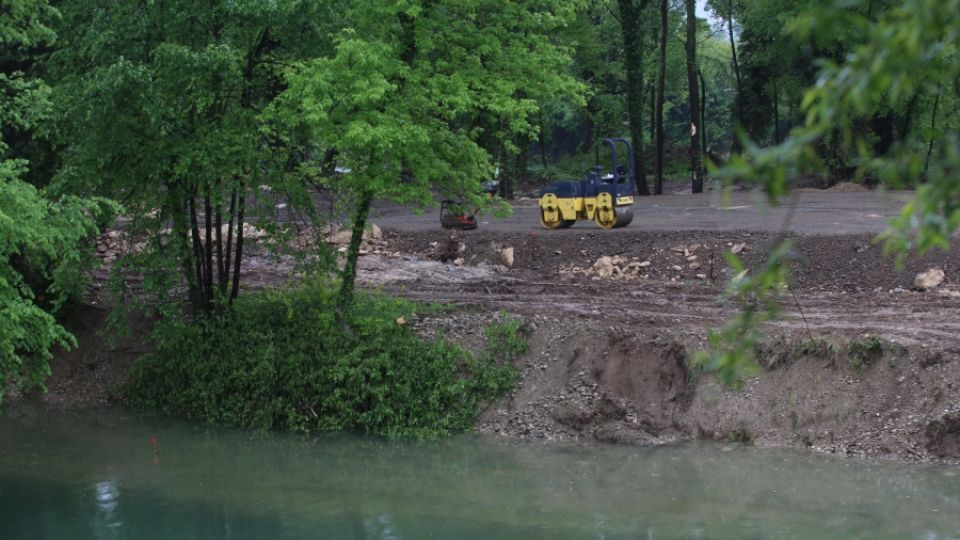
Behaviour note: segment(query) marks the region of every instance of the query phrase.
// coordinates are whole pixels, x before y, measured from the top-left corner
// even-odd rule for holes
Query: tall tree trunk
[[[702,153],[706,155],[708,151],[707,144],[706,104],[707,96],[705,82],[702,72],[703,71],[698,69],[698,76],[700,83],[700,128]]]
[[[665,99],[665,83],[667,43],[668,35],[667,31],[668,15],[668,0],[660,0],[660,34],[657,91],[656,120],[656,129],[657,133],[656,144],[656,174],[654,190],[655,195],[661,195],[663,191],[664,153],[665,143],[663,119],[663,111]]]
[[[338,316],[342,318],[347,315],[353,304],[354,291],[358,258],[364,230],[369,213],[373,198],[373,191],[365,190],[360,193],[354,213],[351,240],[347,252],[347,256],[344,268],[341,273],[341,282],[337,300]]]
[[[230,295],[230,302],[236,299],[239,293],[240,272],[243,249],[243,242],[244,238],[243,233],[245,205],[245,184],[241,181],[237,189],[239,191],[238,200],[237,220],[236,231],[236,247],[233,264],[234,263],[232,288]]]
[[[700,100],[696,64],[697,30],[696,6],[694,0],[685,0],[686,14],[686,58],[689,96],[690,124],[690,140],[689,153],[692,181],[691,189],[693,193],[703,193],[703,178],[701,161],[699,128],[700,120]]]
[[[544,117],[542,107],[541,107],[539,111],[538,145],[543,171],[543,176],[545,179],[548,175],[547,168],[548,170],[548,162],[546,154],[546,144],[544,131],[545,125]]]
[[[192,243],[192,250],[197,283],[198,283],[199,301],[195,306],[202,312],[208,313],[207,296],[207,286],[206,265],[204,260],[202,240],[200,235],[198,218],[196,208],[196,197],[192,194],[189,198],[190,227]]]
[[[220,277],[219,288],[219,294],[221,298],[225,298],[227,293],[227,287],[230,279],[231,263],[233,243],[234,219],[234,214],[236,210],[236,200],[237,196],[236,191],[232,190],[228,214],[227,233],[226,244],[223,267],[223,272]]]
[[[652,146],[655,150],[656,134],[656,125],[657,127],[656,118],[657,102],[656,85],[653,81],[649,86],[650,117],[649,134],[649,138]],[[648,156],[653,160],[653,155],[652,153]]]
[[[207,311],[212,311],[214,295],[213,286],[214,281],[213,274],[213,242],[212,231],[213,227],[212,214],[213,213],[211,195],[211,189],[208,183],[204,197],[204,203],[205,237],[204,252],[206,268],[205,299],[204,298]]]
[[[779,144],[782,140],[782,136],[779,109],[779,87],[776,79],[772,81],[773,87],[773,107],[775,134],[774,144]]]
[[[742,84],[741,74],[738,59],[736,43],[733,24],[733,18],[734,4],[733,0],[728,0],[727,11],[726,11],[729,42],[731,47],[732,63],[735,79],[736,90],[735,103],[735,128],[733,131],[733,139],[731,149],[732,153],[738,153],[742,148],[739,140],[737,136],[737,127],[743,124]]]
[[[642,13],[649,4],[650,0],[618,0],[622,36],[624,47],[624,64],[627,80],[626,92],[628,117],[636,169],[636,186],[638,194],[646,196],[650,194],[646,176],[643,137],[643,102],[644,98],[643,63],[643,49],[641,41],[640,23]]]
[[[931,133],[924,164],[924,171],[922,177],[923,182],[926,182],[926,178],[928,171],[935,140],[935,135],[934,133],[936,129],[938,111],[941,95],[941,91],[942,79],[938,81],[937,89],[931,115],[930,129]]]
[[[192,234],[193,230],[189,217],[190,214],[187,201],[177,193],[177,189],[172,183],[167,183],[168,199],[173,218],[173,244],[180,252],[180,259],[182,263],[182,270],[187,278],[189,299],[194,310],[200,308],[202,295],[198,279],[199,274],[193,250]]]

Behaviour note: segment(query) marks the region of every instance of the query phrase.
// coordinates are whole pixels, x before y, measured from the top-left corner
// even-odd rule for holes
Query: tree
[[[280,138],[259,115],[282,90],[283,64],[331,50],[319,22],[335,22],[333,3],[306,1],[267,3],[251,0],[198,3],[180,0],[151,3],[116,3],[103,0],[72,0],[63,3],[62,45],[51,60],[59,106],[59,141],[64,147],[64,164],[56,185],[64,192],[97,193],[122,201],[131,220],[123,230],[135,241],[144,241],[144,249],[127,254],[114,269],[142,273],[151,305],[179,316],[183,284],[195,314],[222,312],[237,298],[251,214],[273,211],[277,197],[286,196],[291,207],[311,209],[303,181],[320,173],[299,169],[308,160],[295,138]]]
[[[477,142],[483,134],[475,120],[482,115],[498,119],[496,135],[508,146],[512,134],[536,135],[537,96],[576,92],[579,87],[568,74],[569,56],[551,42],[550,35],[575,13],[570,2],[483,0],[467,3],[450,0],[427,0],[416,2],[359,3],[345,16],[353,24],[339,33],[333,55],[303,63],[289,75],[283,104],[274,108],[275,114],[293,130],[307,129],[317,148],[334,148],[338,163],[352,172],[335,180],[336,188],[354,199],[353,234],[342,276],[339,303],[343,315],[351,308],[356,264],[363,227],[373,199],[387,199],[402,203],[431,204],[436,191],[453,198],[477,201],[481,181],[492,175],[491,155]]]
[[[860,35],[863,40],[839,61],[824,60],[816,84],[804,92],[805,124],[795,129],[782,144],[767,148],[751,146],[748,154],[736,157],[723,173],[727,177],[752,178],[761,182],[769,200],[776,205],[789,190],[788,180],[795,171],[822,170],[825,166],[821,140],[838,133],[832,142],[840,150],[857,157],[859,179],[871,174],[889,186],[916,185],[915,194],[881,236],[886,253],[895,254],[899,261],[913,252],[922,254],[936,247],[947,249],[960,224],[960,185],[955,174],[960,167],[960,135],[954,114],[943,127],[929,134],[937,150],[927,166],[927,151],[921,138],[918,145],[898,144],[880,148],[869,143],[873,134],[857,128],[880,108],[895,107],[920,95],[938,95],[939,80],[960,80],[960,65],[952,58],[960,45],[960,38],[952,16],[960,7],[960,0],[903,0],[879,13],[863,2],[848,2],[841,6],[821,6],[818,11],[796,19],[789,26],[801,39],[821,36]],[[725,381],[737,382],[752,365],[751,351],[758,335],[757,322],[777,316],[777,295],[785,280],[787,242],[775,249],[764,268],[729,285],[732,295],[742,301],[742,313],[710,337],[712,352],[699,357],[708,370],[718,372]],[[740,261],[733,257],[734,267],[742,268]]]
[[[690,137],[689,154],[692,182],[692,193],[699,193],[703,192],[703,174],[701,162],[699,129],[703,129],[701,117],[699,88],[696,64],[697,38],[697,20],[694,0],[685,0],[686,16],[686,48],[690,122]]]
[[[87,242],[97,231],[95,219],[100,208],[98,202],[72,196],[54,197],[22,180],[30,165],[26,160],[10,157],[8,143],[0,137],[0,401],[11,379],[17,386],[41,388],[50,371],[49,362],[54,346],[69,347],[75,343],[73,338],[55,319],[54,314],[77,292],[88,260]],[[0,133],[29,131],[46,120],[49,109],[49,88],[43,81],[28,78],[21,71],[0,71]],[[58,15],[44,0],[20,1],[14,6],[0,6],[0,41],[6,54],[16,54],[18,50],[52,40],[55,34],[44,24]]]
[[[669,38],[668,29],[668,0],[660,0],[659,11],[660,21],[657,87],[656,118],[656,147],[655,182],[654,193],[659,196],[663,191],[664,153],[665,138],[663,120],[665,93],[667,42]]]
[[[618,4],[624,51],[623,63],[627,81],[626,90],[627,111],[637,170],[637,190],[640,195],[649,195],[650,191],[647,183],[644,150],[643,123],[644,81],[644,63],[641,24],[643,14],[651,0],[619,0]]]
[[[735,126],[742,124],[743,116],[743,106],[742,101],[743,91],[743,87],[740,67],[738,59],[737,48],[734,25],[735,15],[738,6],[735,0],[708,0],[707,5],[725,22],[729,40],[731,55],[731,64],[736,85],[734,121]],[[739,141],[734,135],[732,148],[734,152],[740,151]]]

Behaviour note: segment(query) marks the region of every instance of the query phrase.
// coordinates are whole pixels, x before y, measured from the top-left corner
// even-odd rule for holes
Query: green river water
[[[253,434],[109,410],[57,414],[23,407],[0,416],[0,540],[87,539],[525,539],[960,539],[960,471],[957,467],[866,462],[825,458],[801,452],[700,444],[655,449],[526,443],[466,435],[431,443],[398,442],[350,436],[322,437]]]

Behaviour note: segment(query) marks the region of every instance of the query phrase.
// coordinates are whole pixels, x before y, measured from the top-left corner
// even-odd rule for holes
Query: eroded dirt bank
[[[544,236],[535,230],[462,232],[389,230],[361,260],[360,283],[417,300],[450,304],[453,309],[441,315],[414,318],[410,324],[425,335],[442,334],[471,348],[480,345],[483,327],[502,310],[522,318],[532,329],[532,349],[519,363],[521,375],[517,391],[489,407],[476,426],[479,432],[537,439],[570,439],[647,445],[701,438],[809,448],[827,453],[915,460],[960,460],[960,256],[938,252],[910,262],[899,272],[867,234],[798,236],[792,253],[793,281],[783,298],[784,317],[765,327],[765,345],[757,354],[765,369],[740,391],[727,390],[690,367],[689,356],[704,347],[707,329],[721,324],[734,311],[722,298],[722,286],[731,275],[721,255],[731,249],[753,264],[761,260],[774,233],[750,231],[621,231],[615,236],[587,227]],[[86,305],[67,324],[80,340],[80,350],[57,357],[46,403],[70,406],[108,403],[129,362],[148,347],[141,335],[111,345],[99,334],[106,312],[98,305]],[[256,287],[289,282],[290,268],[254,252],[248,260],[246,282]],[[943,269],[947,279],[933,291],[914,290],[915,273],[933,267]]]
[[[648,445],[702,438],[776,446],[803,447],[826,453],[919,460],[960,460],[960,304],[958,291],[960,260],[954,253],[935,253],[911,260],[899,271],[867,234],[797,237],[792,256],[793,280],[783,297],[784,317],[765,327],[765,342],[757,353],[764,370],[738,391],[726,389],[690,366],[691,355],[704,348],[707,329],[722,324],[733,310],[722,298],[722,284],[730,277],[721,253],[732,248],[752,263],[762,261],[773,234],[750,232],[638,232],[613,236],[587,230],[566,235],[472,233],[409,234],[395,231],[386,235],[422,268],[413,276],[404,277],[377,258],[366,260],[368,282],[418,300],[443,302],[459,306],[454,313],[418,322],[429,333],[437,329],[468,345],[478,340],[483,327],[500,308],[524,318],[533,329],[532,350],[522,361],[520,387],[511,396],[491,406],[478,424],[478,431],[542,439],[573,439]],[[946,281],[935,290],[915,290],[915,273],[933,267],[945,269]],[[513,265],[507,269],[502,251],[513,247]]]

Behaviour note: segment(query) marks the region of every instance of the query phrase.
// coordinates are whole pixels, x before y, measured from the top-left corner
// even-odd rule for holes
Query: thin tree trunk
[[[206,295],[204,299],[207,311],[212,311],[213,303],[213,248],[214,250],[212,234],[213,223],[211,193],[211,189],[208,184],[204,198],[205,252],[206,279],[205,288]]]
[[[189,297],[194,308],[199,308],[202,295],[197,278],[198,273],[195,265],[196,259],[193,253],[192,228],[189,223],[189,208],[185,200],[179,197],[170,197],[170,205],[173,210],[173,242],[181,252],[182,270],[187,278],[188,284]],[[174,192],[175,188],[168,184],[167,188],[170,192]]]
[[[220,285],[219,283],[221,297],[225,296],[227,292],[227,287],[230,280],[231,263],[233,242],[234,222],[234,214],[236,210],[236,204],[237,194],[235,190],[231,190],[231,196],[228,217],[227,234],[224,267],[225,271],[221,278]]]
[[[342,317],[348,313],[352,306],[353,302],[357,263],[364,230],[373,198],[373,192],[369,190],[363,190],[354,212],[351,239],[347,252],[347,257],[344,268],[341,274],[341,283],[337,301],[338,316]]]
[[[733,25],[733,15],[734,7],[733,0],[728,0],[727,19],[728,35],[731,47],[732,63],[735,79],[736,90],[735,103],[735,129],[733,130],[732,153],[738,153],[741,149],[741,145],[737,135],[737,127],[743,124],[742,90],[742,83]]]
[[[547,170],[548,164],[546,153],[546,145],[544,131],[545,125],[542,107],[539,112],[539,118],[540,128],[538,132],[538,144],[542,167],[543,167],[543,176],[546,177],[548,176]]]
[[[640,0],[639,5],[633,0],[618,0],[622,36],[624,47],[624,64],[627,80],[627,110],[634,156],[636,165],[636,188],[639,195],[645,196],[650,194],[646,176],[646,171],[643,147],[643,101],[644,97],[643,84],[643,50],[639,28],[642,14],[651,0]]]
[[[222,205],[217,203],[215,213],[215,221],[214,225],[215,229],[216,258],[217,264],[217,277],[218,291],[225,278],[225,274],[223,242],[222,226],[223,218]],[[218,193],[220,189],[218,185]]]
[[[696,66],[697,28],[697,21],[694,0],[685,0],[686,14],[686,56],[689,97],[690,123],[690,140],[689,153],[692,181],[691,189],[693,193],[703,193],[703,178],[701,162],[699,125],[700,121],[700,98]]]
[[[189,199],[189,206],[191,233],[194,263],[199,292],[199,303],[195,306],[205,312],[207,311],[206,301],[207,295],[206,286],[207,280],[205,274],[205,265],[203,259],[203,249],[196,209],[195,196],[191,195]]]
[[[664,154],[665,142],[663,120],[663,111],[665,99],[665,82],[666,64],[668,9],[668,0],[660,0],[660,34],[657,91],[656,120],[656,174],[654,190],[655,195],[661,195],[663,190]]]
[[[650,95],[650,115],[649,138],[655,149],[656,133],[656,105],[657,103],[656,84],[652,82],[649,87]]]
[[[698,75],[700,83],[700,130],[702,145],[702,150],[703,154],[707,154],[707,134],[706,111],[706,104],[707,98],[705,82],[702,71],[698,69]]]
[[[935,141],[935,136],[934,131],[936,130],[938,110],[941,96],[941,88],[942,80],[938,80],[938,84],[931,115],[930,129],[931,133],[927,151],[925,159],[923,176],[922,174],[921,178],[925,183]]]
[[[775,144],[779,144],[782,140],[782,136],[779,109],[779,89],[776,78],[773,81],[773,110],[774,116],[775,138],[774,140]]]
[[[243,248],[243,242],[244,238],[243,233],[245,202],[245,188],[242,181],[239,186],[238,206],[236,234],[237,239],[235,257],[233,262],[234,266],[233,273],[233,280],[230,298],[231,303],[236,299],[239,293],[240,272]]]

